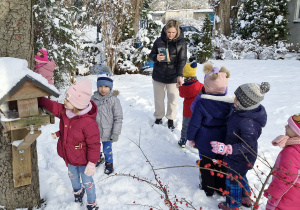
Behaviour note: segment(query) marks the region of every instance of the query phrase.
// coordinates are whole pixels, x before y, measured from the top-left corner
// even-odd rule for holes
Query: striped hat
[[[99,71],[97,82],[97,88],[99,88],[101,86],[106,86],[110,88],[112,91],[113,85],[112,75],[110,73],[101,71],[100,73]]]
[[[261,85],[250,83],[244,84],[238,87],[235,92],[234,92],[237,99],[237,108],[241,109],[242,110],[250,110],[256,108],[260,105],[260,103],[264,98],[265,93],[267,93],[270,89],[270,84],[267,82],[262,82]]]

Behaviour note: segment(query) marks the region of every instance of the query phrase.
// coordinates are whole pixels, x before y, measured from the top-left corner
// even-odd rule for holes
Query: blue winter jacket
[[[233,102],[234,98],[231,96],[225,95],[216,95],[202,94],[201,99],[196,102],[189,124],[187,132],[187,140],[194,140],[198,149],[200,153],[205,155],[211,158],[215,158],[216,154],[212,152],[212,148],[209,141],[214,141],[225,142],[227,122],[230,115],[233,109]]]
[[[225,156],[224,161],[228,163],[228,165],[231,169],[236,170],[239,174],[244,175],[251,169],[255,162],[257,157],[257,153],[258,143],[257,141],[260,136],[262,131],[262,127],[266,126],[267,118],[267,114],[264,107],[261,105],[253,110],[241,111],[234,110],[234,111],[228,122],[227,130],[227,134],[225,144],[231,144],[233,151],[232,155]],[[249,163],[246,158],[250,161],[251,165],[250,167]],[[238,136],[234,135],[235,132]],[[245,141],[246,143],[242,142]],[[250,150],[249,145],[251,148]]]

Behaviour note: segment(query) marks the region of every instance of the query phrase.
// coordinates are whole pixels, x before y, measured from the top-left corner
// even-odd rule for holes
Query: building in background
[[[288,26],[290,34],[288,38],[289,42],[294,44],[293,50],[294,49],[300,50],[300,10],[300,0],[290,0],[290,1],[288,4],[289,15],[288,20],[289,21]]]

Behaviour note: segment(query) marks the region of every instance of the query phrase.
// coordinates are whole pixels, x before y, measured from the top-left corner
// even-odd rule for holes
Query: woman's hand
[[[157,53],[157,59],[159,62],[165,59],[165,57],[163,53],[159,53],[158,55]]]
[[[177,82],[176,86],[177,88],[181,86],[182,86],[183,82],[183,78],[180,76],[177,77]]]

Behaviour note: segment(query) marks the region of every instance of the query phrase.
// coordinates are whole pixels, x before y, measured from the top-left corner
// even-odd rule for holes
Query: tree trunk
[[[136,35],[139,29],[140,13],[140,8],[143,0],[131,0],[132,9],[134,14],[134,19],[133,28],[135,32]]]
[[[232,0],[221,0],[217,6],[215,8],[215,13],[217,17],[215,19],[215,29],[217,33],[216,35],[218,35],[222,34],[226,36],[230,35],[230,10],[230,1]]]
[[[230,14],[230,18],[233,19],[237,19],[238,15],[239,6],[240,2],[240,0],[231,0],[230,3],[230,9],[231,7]]]
[[[33,0],[2,0],[0,3],[0,57],[13,57],[27,60],[29,68],[33,68],[33,33],[32,12]],[[31,170],[32,178],[31,183],[32,184],[14,188],[12,157],[12,146],[11,144],[13,132],[28,133],[28,131],[14,130],[16,131],[6,131],[0,122],[0,178],[1,182],[0,187],[0,206],[4,206],[8,210],[19,208],[26,208],[31,209],[35,206],[40,206],[40,192],[39,183],[38,162],[36,146],[36,143],[31,145],[31,164],[32,172]]]
[[[5,1],[0,1],[0,47],[0,57],[12,57],[24,59],[28,61],[28,65],[31,70],[33,66],[33,59],[34,55],[33,48],[33,33],[32,12],[33,0],[7,0]]]

